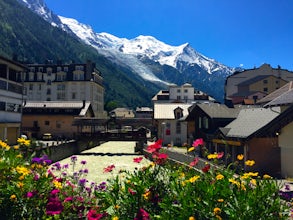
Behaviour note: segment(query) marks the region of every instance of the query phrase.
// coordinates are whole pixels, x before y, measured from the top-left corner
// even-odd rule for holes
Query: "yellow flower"
[[[218,154],[210,154],[206,157],[209,159],[217,159],[218,158]]]
[[[255,179],[251,179],[250,182],[252,185],[256,186],[257,183]]]
[[[0,146],[5,150],[9,150],[10,148],[10,147],[7,143],[0,140]]]
[[[20,149],[19,148],[19,145],[15,145],[13,148],[16,150]]]
[[[30,172],[30,170],[25,167],[19,166],[18,167],[17,165],[16,170],[19,174],[25,175],[24,176],[29,174]]]
[[[10,199],[13,201],[15,201],[17,198],[15,194],[14,194],[10,196]]]
[[[225,177],[221,174],[219,174],[216,176],[216,180],[221,180]]]
[[[252,166],[256,163],[255,162],[254,160],[249,160],[245,161],[245,164],[248,166]]]
[[[258,176],[258,172],[247,172],[249,173],[244,173],[242,177],[240,178],[245,179],[252,177],[257,177]]]
[[[217,207],[215,208],[214,209],[214,213],[215,215],[219,215],[221,213],[221,209]]]
[[[111,219],[113,220],[118,220],[120,219],[116,216]]]
[[[18,182],[17,185],[18,188],[23,188],[24,185],[23,182]]]
[[[53,183],[53,185],[56,187],[54,188],[61,189],[62,187],[62,183],[58,181],[54,180]]]
[[[194,176],[189,179],[189,182],[192,183],[196,181],[196,180],[200,178],[200,176],[198,175],[196,176]]]
[[[189,216],[189,220],[195,220],[195,217],[191,216],[190,218]]]
[[[20,154],[16,155],[16,158],[20,158],[24,157]]]
[[[223,201],[224,203],[224,199],[218,199],[217,201],[222,203]]]
[[[186,184],[185,180],[184,182],[183,180],[181,183],[182,186],[185,186]]]
[[[238,156],[237,154],[237,159],[241,161],[242,159],[243,161],[244,155],[243,154],[239,154]]]
[[[143,196],[145,200],[149,200],[149,199],[151,195],[151,191],[147,190],[149,191],[146,191],[143,195]]]
[[[217,215],[215,216],[218,220],[222,220],[221,216]]]
[[[265,174],[263,176],[264,179],[271,179],[273,177],[269,176],[271,175]]]
[[[118,209],[121,207],[119,205],[114,205],[116,206],[113,208]]]
[[[18,138],[17,140],[18,144],[26,146],[29,146],[30,144],[30,140],[28,140],[24,138]]]
[[[25,177],[26,176],[22,175],[19,177],[19,180],[23,180]]]
[[[196,147],[190,147],[188,150],[188,152],[190,152],[196,149],[194,148]]]

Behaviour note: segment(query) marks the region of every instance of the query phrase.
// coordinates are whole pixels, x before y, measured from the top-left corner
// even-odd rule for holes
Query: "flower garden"
[[[77,156],[71,156],[71,164],[51,163],[45,153],[36,148],[32,141],[20,138],[17,146],[9,146],[5,141],[0,141],[0,215],[2,219],[109,219],[113,220],[124,219],[146,220],[151,219],[180,219],[184,220],[207,219],[290,219],[292,211],[292,194],[283,194],[279,192],[280,186],[276,180],[268,175],[261,176],[256,172],[243,172],[240,165],[243,159],[243,155],[238,155],[238,161],[223,169],[210,166],[224,156],[223,153],[215,153],[206,155],[209,162],[200,170],[194,169],[199,160],[196,155],[191,163],[182,165],[169,163],[167,154],[162,147],[162,141],[160,140],[148,146],[147,151],[151,154],[152,162],[145,166],[140,162],[147,159],[139,155],[131,161],[137,165],[133,171],[120,170],[118,175],[99,183],[87,181],[87,161],[81,159]],[[195,141],[188,151],[192,151],[204,143],[200,139]],[[102,171],[108,173],[116,169],[115,164],[110,164]],[[246,160],[245,164],[253,168],[254,160]],[[83,167],[76,170],[77,164]]]

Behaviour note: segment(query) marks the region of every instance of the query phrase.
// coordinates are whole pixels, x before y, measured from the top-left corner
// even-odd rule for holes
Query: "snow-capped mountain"
[[[181,83],[190,82],[197,88],[219,99],[222,99],[223,93],[224,81],[227,76],[231,74],[234,70],[224,65],[197,52],[187,43],[177,46],[172,46],[158,40],[151,36],[139,36],[133,39],[120,38],[107,33],[97,33],[92,29],[90,25],[83,24],[72,18],[67,18],[55,15],[45,4],[42,0],[18,0],[43,18],[52,25],[60,28],[67,32],[75,34],[81,41],[95,48],[98,52],[119,65],[129,68],[138,75],[145,80],[166,84],[171,83]],[[181,75],[180,79],[176,78],[165,73],[154,71],[154,64],[162,66],[161,70],[165,66],[176,69]],[[207,86],[209,82],[214,84]],[[164,80],[160,77],[164,75]],[[151,60],[153,64],[149,64]]]

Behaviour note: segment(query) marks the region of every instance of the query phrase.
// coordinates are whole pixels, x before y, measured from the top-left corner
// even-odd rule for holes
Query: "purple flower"
[[[63,210],[63,206],[61,202],[58,197],[50,197],[46,206],[46,214],[49,215],[55,215],[60,214]]]
[[[61,166],[60,162],[56,162],[56,163],[52,165],[58,170],[62,169],[61,168]]]
[[[83,165],[85,165],[87,162],[84,160],[82,160],[81,163]]]
[[[68,166],[70,165],[67,164],[63,165],[62,169],[63,168],[64,169],[68,169],[70,167]]]
[[[42,163],[42,159],[37,157],[34,158],[33,157],[31,162],[34,163],[38,163],[38,164]]]
[[[44,159],[44,163],[47,165],[50,165],[52,162],[52,160],[50,160],[46,159],[45,161]]]
[[[83,173],[88,174],[89,170],[88,172],[88,169],[84,169],[83,172]]]
[[[88,180],[84,179],[80,179],[78,183],[80,186],[84,186],[87,181],[88,183]]]
[[[72,162],[76,162],[77,160],[77,156],[71,156],[71,158],[70,158]]]

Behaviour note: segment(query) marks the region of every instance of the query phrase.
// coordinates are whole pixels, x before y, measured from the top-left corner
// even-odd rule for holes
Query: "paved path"
[[[86,178],[90,182],[94,182],[99,183],[105,181],[109,178],[114,177],[118,174],[120,170],[124,170],[133,171],[136,167],[139,168],[147,165],[151,162],[144,157],[140,164],[132,162],[134,158],[144,156],[134,152],[135,142],[120,142],[110,141],[112,142],[107,142],[100,145],[91,149],[83,151],[80,155],[74,155],[78,157],[77,158],[76,166],[74,167],[74,171],[78,173],[80,169],[88,168],[88,174]],[[69,171],[72,172],[72,168],[70,157],[60,161],[61,165],[69,164]],[[104,168],[114,163],[115,167],[111,173],[105,173]],[[85,165],[81,165],[81,161],[86,161]]]

